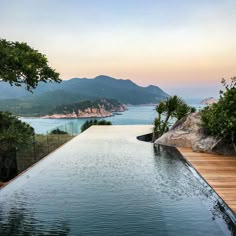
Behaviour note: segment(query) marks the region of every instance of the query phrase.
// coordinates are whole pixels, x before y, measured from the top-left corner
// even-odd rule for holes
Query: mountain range
[[[22,87],[14,87],[5,82],[0,82],[0,110],[7,110],[14,113],[22,115],[44,115],[57,106],[67,104],[76,103],[85,100],[92,100],[100,98],[110,98],[115,99],[124,104],[138,105],[143,104],[155,104],[169,96],[169,95],[158,87],[153,85],[146,87],[139,86],[130,80],[115,79],[108,76],[100,75],[93,79],[81,78],[74,78],[69,80],[65,80],[60,83],[39,83],[38,87],[35,89],[33,94],[27,91]]]

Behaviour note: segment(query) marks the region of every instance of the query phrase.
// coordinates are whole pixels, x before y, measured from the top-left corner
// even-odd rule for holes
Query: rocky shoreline
[[[127,110],[127,108],[123,105],[121,105],[117,107],[110,111],[105,110],[105,109],[103,106],[99,106],[99,108],[87,108],[84,110],[73,111],[72,113],[62,114],[58,114],[46,115],[39,118],[46,119],[69,119],[88,118],[104,118],[114,116],[113,112],[123,112]]]

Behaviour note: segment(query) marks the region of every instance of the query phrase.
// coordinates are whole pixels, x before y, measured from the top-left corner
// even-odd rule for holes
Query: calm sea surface
[[[114,115],[113,117],[105,118],[107,121],[111,121],[113,125],[140,125],[145,124],[149,125],[154,123],[153,122],[156,116],[155,106],[129,106],[127,111],[118,114],[121,114],[119,115]],[[80,133],[80,129],[83,124],[87,119],[51,119],[29,118],[22,118],[22,120],[28,123],[33,127],[34,127],[36,133],[43,134],[44,134],[55,128],[60,127],[60,129],[68,131],[74,134],[76,134]],[[201,106],[192,104],[194,107],[198,108]]]
[[[127,111],[118,114],[121,114],[112,116],[114,117],[102,118],[108,121],[111,121],[113,125],[129,125],[148,124],[152,124],[154,119],[156,115],[155,106],[130,106]],[[51,130],[59,126],[63,130],[67,130],[69,129],[73,131],[73,133],[80,133],[80,129],[84,122],[89,119],[51,119],[29,118],[22,118],[22,120],[30,124],[35,129],[36,133],[45,134],[46,132]]]

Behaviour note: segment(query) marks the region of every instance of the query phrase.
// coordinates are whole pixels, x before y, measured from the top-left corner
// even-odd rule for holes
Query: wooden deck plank
[[[215,161],[213,160],[218,161],[226,161],[224,160],[236,162],[235,160],[231,158],[227,158],[212,156],[213,157],[204,156],[198,157],[200,156],[189,156],[188,158],[191,160],[195,161],[200,160],[202,160]]]
[[[214,189],[217,191],[219,191],[223,193],[231,193],[232,192],[236,194],[236,189],[232,188],[234,189],[231,188],[223,187],[215,187]]]
[[[192,161],[190,160],[191,163],[194,163],[194,165],[205,166],[203,165],[209,166],[209,165],[222,167],[223,166],[227,167],[228,166],[235,166],[236,168],[236,162],[231,161],[227,160],[223,161],[208,161],[202,160]]]
[[[236,215],[236,157],[225,156],[213,154],[199,153],[194,152],[189,148],[177,148],[182,155],[184,156],[205,180],[211,186],[230,208]]]

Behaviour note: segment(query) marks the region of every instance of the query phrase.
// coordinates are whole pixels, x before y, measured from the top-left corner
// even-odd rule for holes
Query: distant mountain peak
[[[101,79],[99,80],[104,79],[110,79],[114,80],[116,79],[109,76],[105,75],[99,75],[94,78],[95,79]]]
[[[97,76],[93,79],[97,80],[106,81],[113,81],[118,83],[119,82],[127,83],[128,84],[137,86],[137,84],[136,84],[132,81],[128,79],[119,79],[115,78],[105,75],[100,75],[98,76]]]
[[[148,86],[146,87],[148,88],[156,88],[158,86],[150,85]]]
[[[115,99],[124,104],[130,104],[134,105],[145,104],[155,104],[168,97],[169,95],[167,94],[157,86],[151,85],[147,87],[143,87],[136,84],[130,80],[118,79],[103,75],[99,75],[93,79],[83,78],[73,78],[68,80],[64,80],[59,84],[49,83],[45,84],[41,84],[34,90],[34,94],[27,93],[24,88],[12,87],[8,84],[1,82],[0,85],[0,110],[7,110],[15,112],[20,109],[19,114],[38,114],[52,109],[52,107],[60,105],[76,103],[86,99],[87,100],[92,100],[100,98],[106,98]],[[2,99],[13,99],[17,99],[11,102]],[[12,109],[9,109],[11,105]]]

